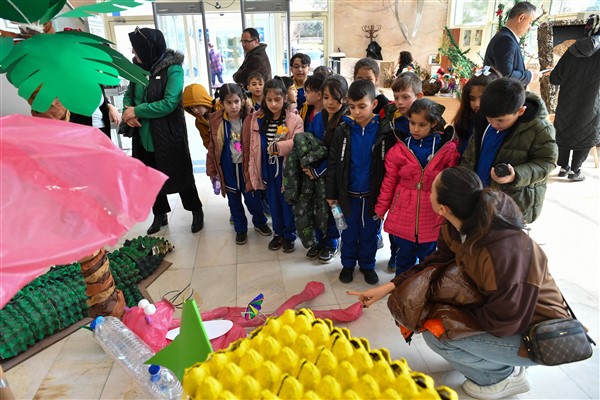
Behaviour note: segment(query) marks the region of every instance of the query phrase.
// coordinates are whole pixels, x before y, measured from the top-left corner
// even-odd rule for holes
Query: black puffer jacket
[[[328,150],[311,132],[295,134],[293,148],[287,158],[284,173],[284,198],[293,208],[297,233],[306,249],[318,243],[315,236],[315,228],[319,228],[323,232],[327,232],[329,209],[325,196],[325,177],[313,180],[308,177],[303,171],[302,167],[308,167],[328,157]]]
[[[169,178],[161,190],[161,194],[177,193],[195,187],[192,163],[189,148],[187,132],[183,106],[181,101],[173,112],[163,117],[150,119],[150,130],[154,147],[156,169],[166,174]],[[168,70],[171,65],[182,65],[184,57],[181,53],[168,49],[162,59],[153,67],[148,85],[146,89],[146,103],[152,103],[163,99],[168,78]],[[135,135],[132,142],[132,155],[137,158],[142,146],[139,136]],[[134,88],[129,88],[132,93]]]
[[[555,85],[560,85],[559,95],[554,124],[556,129],[556,140],[558,146],[574,150],[587,150],[600,143],[600,36],[596,35],[577,40],[560,59],[550,76],[550,82]]]

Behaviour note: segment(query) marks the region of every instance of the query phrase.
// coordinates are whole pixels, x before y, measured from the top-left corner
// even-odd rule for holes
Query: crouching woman
[[[367,307],[389,294],[388,306],[397,323],[413,331],[423,331],[424,340],[430,348],[444,358],[467,378],[463,386],[465,393],[475,398],[495,399],[526,392],[531,388],[524,367],[536,364],[528,358],[522,342],[522,335],[530,325],[551,319],[569,317],[568,311],[558,287],[549,273],[546,254],[522,229],[524,225],[522,215],[517,205],[504,193],[485,188],[475,173],[463,167],[447,168],[437,176],[432,185],[431,202],[434,210],[447,220],[440,232],[437,250],[423,262],[384,285],[362,292],[347,292],[359,297]],[[464,287],[456,291],[457,282]]]

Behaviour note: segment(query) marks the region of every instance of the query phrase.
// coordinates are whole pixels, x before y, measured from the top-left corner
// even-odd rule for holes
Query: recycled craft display
[[[102,308],[99,303],[89,302],[89,292],[105,286],[110,287],[105,283],[86,283],[84,268],[79,262],[73,264],[53,267],[45,274],[35,279],[19,291],[0,311],[0,359],[8,359],[24,352],[41,340],[58,332],[97,312]],[[111,253],[107,253],[103,250],[88,260],[90,265],[85,271],[99,270],[106,260],[110,260],[110,271],[116,285],[111,293],[124,292],[127,305],[134,305],[143,298],[137,285],[141,280],[158,268],[166,253],[172,250],[173,246],[163,238],[148,236],[142,236],[131,240],[127,240],[121,248]]]
[[[379,398],[396,399],[458,399],[456,392],[445,386],[435,387],[433,379],[425,374],[411,370],[404,359],[392,361],[388,349],[371,350],[367,339],[352,337],[348,329],[333,327],[332,321],[315,318],[313,312],[307,309],[285,311],[280,317],[270,317],[265,324],[252,332],[249,337],[232,343],[227,349],[211,353],[205,362],[197,363],[186,369],[183,379],[184,390],[190,397],[207,399],[220,398],[234,399],[239,398],[256,398],[273,399],[277,398],[328,399],[340,398],[351,399],[375,399]]]

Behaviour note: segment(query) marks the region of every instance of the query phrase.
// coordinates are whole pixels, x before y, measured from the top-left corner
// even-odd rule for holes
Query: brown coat
[[[396,289],[388,301],[390,310],[398,322],[410,329],[420,330],[424,321],[433,318],[441,318],[447,333],[441,339],[456,339],[485,331],[499,337],[505,337],[525,332],[530,325],[550,319],[569,317],[560,292],[548,269],[547,259],[542,249],[521,230],[505,229],[492,229],[471,251],[463,245],[458,231],[448,223],[441,228],[437,250],[421,264],[394,279]],[[498,205],[503,212],[518,212],[516,204],[508,199],[508,195],[502,194],[505,200]]]

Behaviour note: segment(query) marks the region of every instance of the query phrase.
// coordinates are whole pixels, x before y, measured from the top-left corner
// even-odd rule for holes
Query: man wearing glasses
[[[247,28],[242,32],[241,41],[245,56],[244,61],[237,71],[233,76],[234,81],[239,84],[246,86],[248,77],[252,72],[257,71],[263,75],[265,81],[272,79],[270,62],[266,50],[267,45],[259,42],[259,35],[256,29],[252,28]]]

